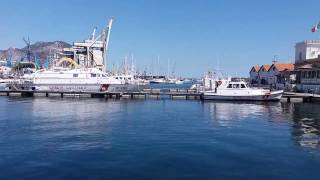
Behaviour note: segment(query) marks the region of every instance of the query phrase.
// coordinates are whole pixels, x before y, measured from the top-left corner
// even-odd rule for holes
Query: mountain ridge
[[[33,61],[36,57],[42,61],[46,60],[49,55],[53,50],[56,51],[62,51],[64,47],[65,48],[71,47],[71,44],[68,43],[63,41],[39,41],[30,45],[31,53],[31,61]],[[27,59],[27,54],[28,46],[26,46],[22,48],[15,48],[11,47],[5,50],[0,50],[0,61],[4,61],[8,58],[11,58],[11,61],[17,62],[18,61],[22,61]]]

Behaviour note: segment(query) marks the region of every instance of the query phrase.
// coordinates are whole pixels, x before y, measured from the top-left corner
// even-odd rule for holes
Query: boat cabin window
[[[102,74],[102,77],[106,77],[106,75]]]
[[[74,79],[76,77],[78,77],[78,74],[73,74]]]
[[[230,84],[226,87],[228,88],[232,88],[232,84]]]
[[[245,84],[241,84],[241,88],[246,88]]]
[[[129,80],[131,80],[130,76],[128,79]]]
[[[233,84],[233,88],[239,88],[239,84]]]
[[[93,73],[91,73],[91,77],[96,77],[97,75]]]

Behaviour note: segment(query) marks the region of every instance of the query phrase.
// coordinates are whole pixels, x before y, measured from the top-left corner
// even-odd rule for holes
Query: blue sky
[[[160,56],[161,70],[166,71],[168,58],[172,65],[176,63],[176,75],[200,77],[207,69],[219,68],[230,75],[247,76],[251,66],[257,64],[271,63],[275,54],[281,62],[292,62],[294,58],[294,44],[299,41],[310,39],[319,39],[319,33],[310,33],[311,26],[320,20],[319,10],[320,1],[310,0],[301,1],[297,0],[208,0],[116,0],[112,1],[58,0],[35,0],[31,1],[5,0],[0,3],[0,49],[6,49],[10,47],[24,47],[22,36],[30,36],[32,42],[62,40],[70,43],[87,38],[95,25],[101,30],[111,16],[115,19],[111,35],[109,50],[109,67],[113,64],[120,63],[126,55],[133,54],[140,69],[151,69],[153,63],[153,69],[157,68],[157,56]]]

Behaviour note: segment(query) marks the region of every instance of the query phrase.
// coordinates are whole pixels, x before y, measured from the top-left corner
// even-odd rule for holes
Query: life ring
[[[107,90],[109,86],[108,84],[102,84],[100,88],[100,91],[107,91]]]

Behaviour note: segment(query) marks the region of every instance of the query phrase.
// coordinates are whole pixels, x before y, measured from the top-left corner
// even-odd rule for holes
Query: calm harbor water
[[[215,179],[320,179],[320,104],[294,103],[248,103],[208,102],[177,100],[105,100],[101,99],[51,98],[40,98],[0,97],[0,179]]]

